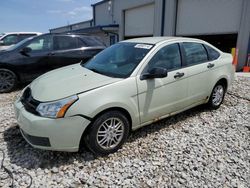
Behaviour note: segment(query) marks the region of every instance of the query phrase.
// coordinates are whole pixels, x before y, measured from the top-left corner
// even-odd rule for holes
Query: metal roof
[[[120,26],[117,24],[111,24],[107,25],[99,25],[90,27],[77,30],[73,30],[69,32],[73,32],[75,33],[82,32],[87,33],[92,32],[96,32],[105,31],[105,29],[111,28],[115,28],[117,31],[117,28]]]

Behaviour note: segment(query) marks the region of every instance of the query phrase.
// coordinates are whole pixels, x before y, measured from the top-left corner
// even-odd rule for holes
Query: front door
[[[137,78],[138,91],[139,107],[141,122],[143,124],[153,120],[156,120],[161,117],[177,111],[181,110],[186,107],[187,101],[187,79],[188,75],[186,70],[182,68],[182,61],[179,44],[174,42],[174,44],[170,44],[163,47],[153,56],[144,70],[142,74],[149,71],[152,67],[160,67],[168,69],[168,75],[164,78],[160,78],[141,80],[139,74]]]
[[[20,71],[25,79],[26,80],[32,80],[36,77],[48,71],[49,70],[48,65],[49,59],[49,55],[52,49],[52,40],[50,35],[42,35],[30,41],[31,42],[22,48],[30,49],[29,50],[31,51],[24,53],[23,54],[21,49],[20,56],[15,60],[19,62],[15,64],[18,66],[18,64],[21,68],[20,67]]]

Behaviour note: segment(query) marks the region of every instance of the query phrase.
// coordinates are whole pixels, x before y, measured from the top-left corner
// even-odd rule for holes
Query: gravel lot
[[[250,78],[239,77],[234,83],[225,98],[224,104],[217,111],[210,111],[203,107],[198,107],[170,118],[166,119],[143,128],[133,133],[123,147],[117,152],[106,157],[95,157],[88,151],[84,150],[77,153],[67,153],[46,151],[35,149],[28,145],[22,137],[17,127],[14,116],[12,103],[18,91],[8,94],[0,94],[0,148],[5,151],[5,159],[4,164],[10,171],[14,172],[14,187],[27,187],[30,182],[30,177],[25,174],[20,174],[20,172],[27,172],[33,179],[31,187],[116,187],[120,186],[129,187],[246,187],[250,187],[250,117],[249,113],[250,105]],[[11,180],[6,172],[0,169],[0,187],[9,187]],[[0,161],[4,158],[0,152]]]

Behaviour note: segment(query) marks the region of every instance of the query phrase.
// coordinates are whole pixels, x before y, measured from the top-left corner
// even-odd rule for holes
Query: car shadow
[[[212,111],[206,107],[207,106],[203,104],[198,106],[197,106],[188,110],[172,116],[168,117],[152,123],[148,125],[142,127],[132,132],[127,142],[134,142],[138,137],[142,138],[143,137],[147,137],[148,134],[153,134],[151,133],[157,132],[163,129],[170,128],[176,128],[174,129],[182,128],[181,124],[178,123],[185,121],[188,118],[199,115],[200,113],[205,112]]]
[[[44,168],[50,169],[54,167],[59,167],[63,165],[73,164],[77,159],[79,163],[94,160],[96,157],[89,151],[85,148],[83,148],[78,152],[68,152],[50,151],[38,149],[34,148],[28,144],[22,136],[17,124],[13,124],[7,129],[3,132],[4,142],[6,143],[7,151],[7,155],[9,156],[11,164],[14,164],[23,168],[31,169]]]
[[[24,139],[21,134],[17,124],[13,124],[7,129],[3,132],[4,140],[7,145],[7,153],[10,159],[10,163],[19,166],[23,168],[31,169],[44,168],[50,169],[54,167],[60,167],[63,165],[72,164],[75,162],[83,164],[88,161],[92,161],[99,157],[90,152],[87,148],[83,148],[78,152],[73,153],[67,152],[48,151],[44,150],[36,149],[29,145]],[[149,134],[160,131],[160,130],[170,126],[174,125],[174,129],[182,126],[177,124],[180,122],[185,121],[185,119],[192,116],[196,116],[202,112],[210,111],[202,105],[168,118],[159,121],[143,127],[133,132],[132,133],[127,141],[128,144],[134,142],[136,139],[145,137]]]

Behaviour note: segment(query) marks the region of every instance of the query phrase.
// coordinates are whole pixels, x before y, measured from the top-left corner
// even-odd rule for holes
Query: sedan
[[[195,39],[172,37],[154,37],[133,39],[120,42],[108,48],[101,52],[85,64],[77,64],[52,71],[38,78],[25,88],[15,103],[15,114],[22,134],[28,143],[37,148],[61,151],[77,151],[84,145],[97,154],[107,154],[117,151],[126,140],[131,132],[143,126],[202,104],[206,104],[212,109],[217,109],[222,103],[227,89],[231,84],[234,78],[234,71],[232,63],[232,56],[219,50],[205,41]]]
[[[12,47],[4,51],[0,52],[0,93],[12,91],[18,83],[22,83],[29,82],[36,78],[44,73],[54,69],[73,64],[81,62],[85,62],[104,49],[105,47],[104,43],[98,38],[93,36],[88,36],[77,34],[44,34],[33,38],[26,39]]]

